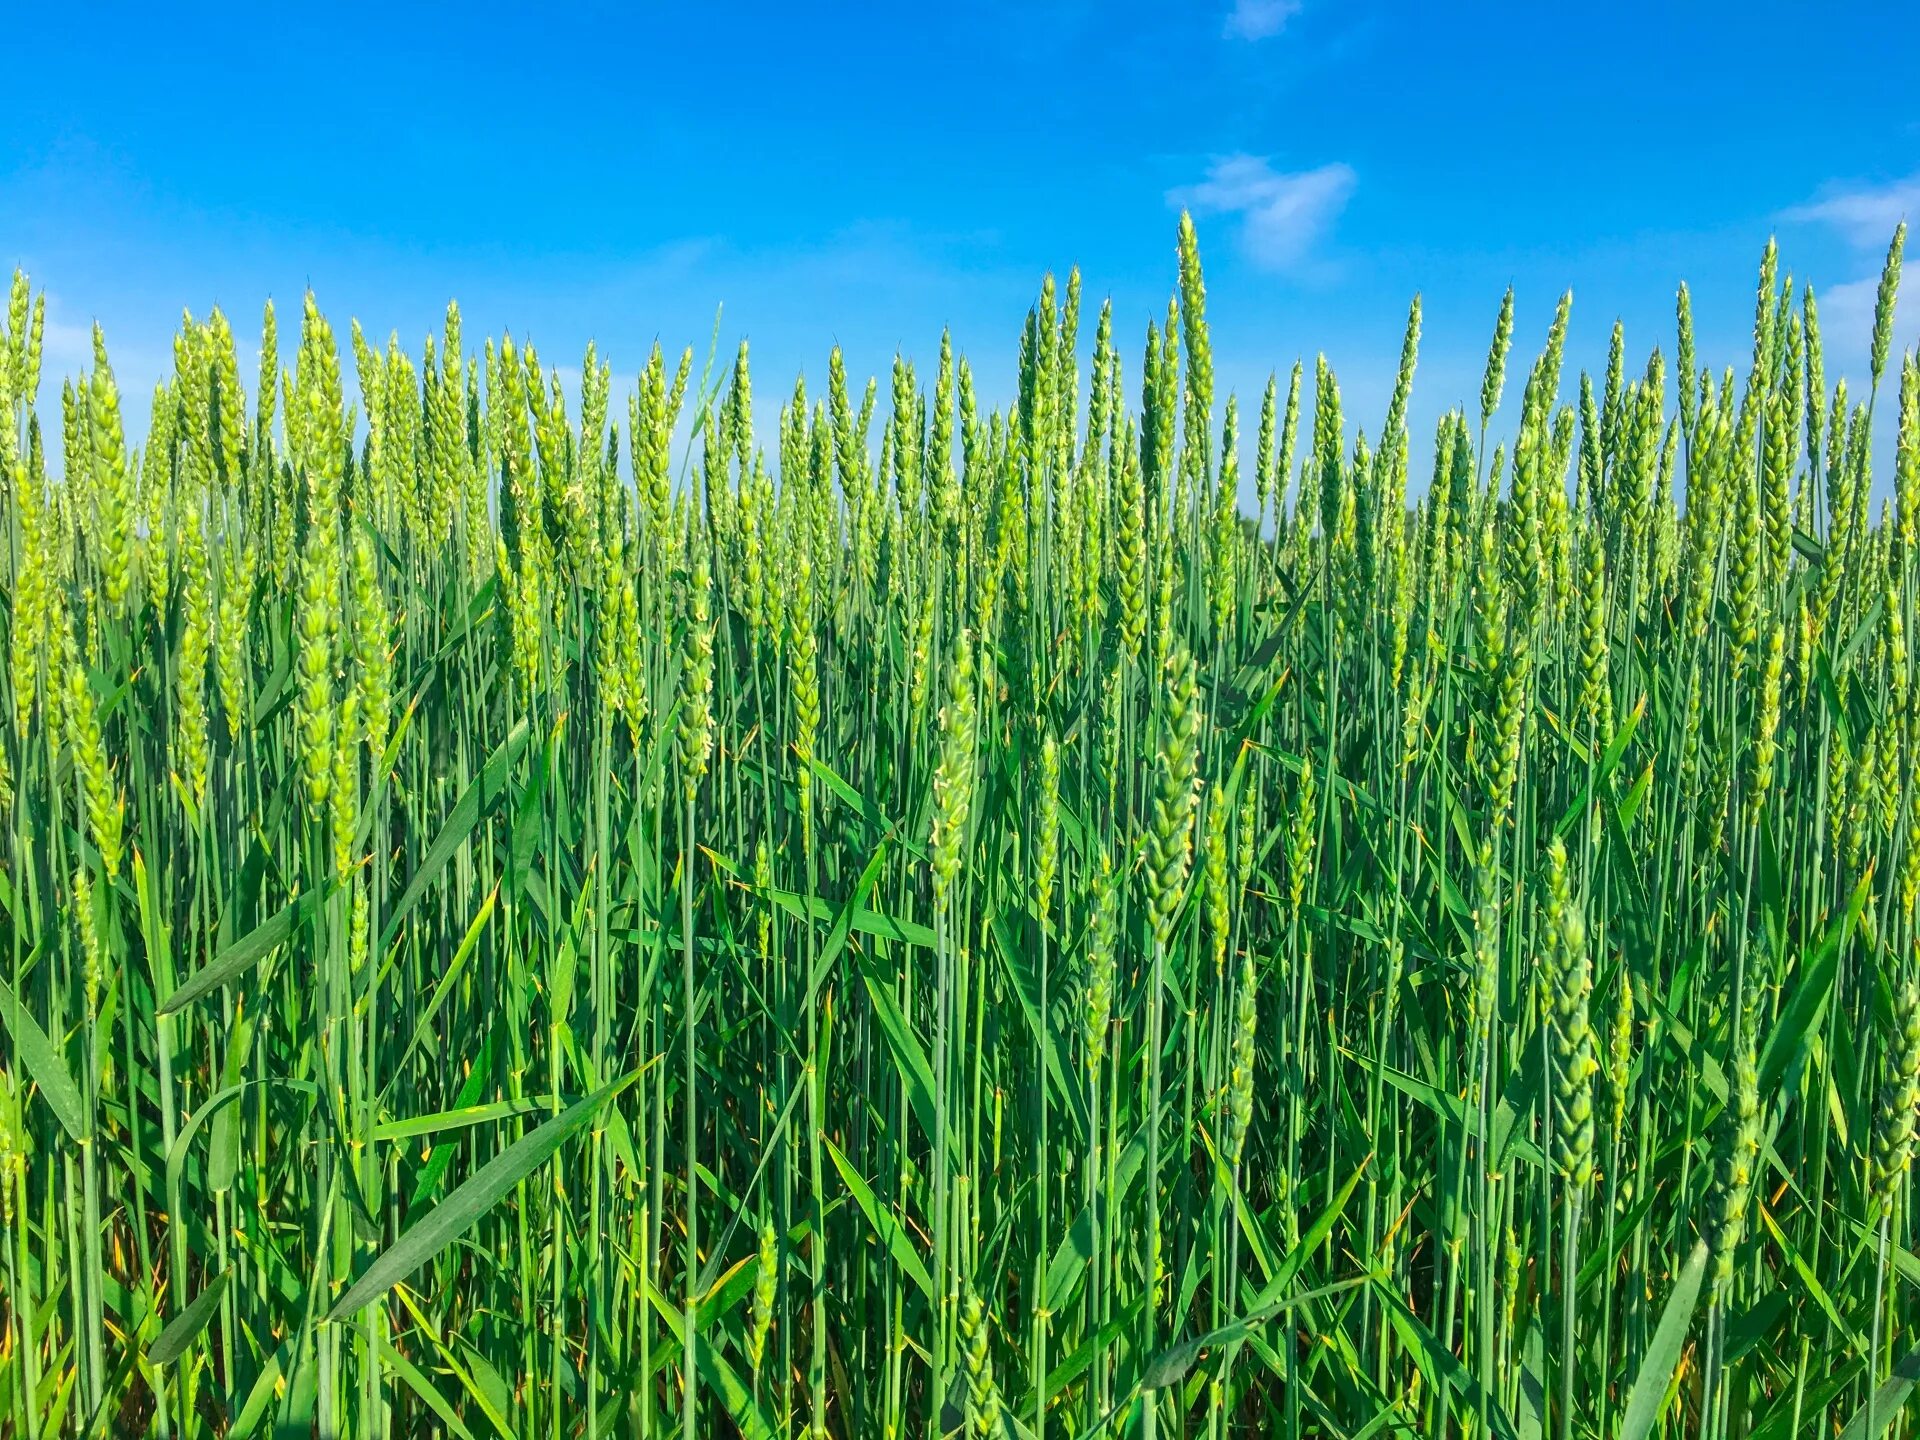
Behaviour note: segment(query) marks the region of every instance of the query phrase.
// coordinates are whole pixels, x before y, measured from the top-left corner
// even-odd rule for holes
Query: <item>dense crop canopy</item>
[[[1325,360],[1270,383],[1257,408],[1216,396],[1199,252],[1183,221],[1175,298],[1127,379],[1107,307],[1084,344],[1080,280],[1045,285],[1019,339],[1018,396],[990,413],[952,347],[862,389],[833,352],[824,389],[753,410],[748,366],[652,352],[621,414],[612,370],[591,348],[571,392],[527,342],[463,337],[457,310],[418,355],[332,330],[310,296],[284,357],[271,308],[249,395],[226,316],[187,322],[135,453],[107,349],[41,403],[41,311],[20,279],[0,342],[6,658],[0,755],[0,1433],[22,1436],[1149,1436],[1868,1435],[1901,1418],[1920,1363],[1910,1168],[1920,1096],[1920,689],[1911,654],[1920,566],[1920,362],[1892,350],[1896,238],[1863,386],[1827,385],[1815,297],[1763,261],[1750,363],[1705,369],[1681,290],[1677,360],[1630,365],[1618,328],[1604,375],[1562,376],[1569,299],[1522,376],[1509,294],[1477,401],[1440,419],[1430,457],[1408,435],[1418,304],[1384,418],[1360,431]],[[1876,521],[1869,436],[1895,408],[1894,476]]]

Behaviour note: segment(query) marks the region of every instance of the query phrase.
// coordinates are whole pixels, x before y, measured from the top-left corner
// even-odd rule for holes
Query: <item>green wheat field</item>
[[[1507,295],[1479,389],[1416,446],[1407,421],[1421,322],[1416,301],[1385,414],[1349,416],[1325,361],[1284,368],[1246,408],[1216,394],[1198,242],[1182,221],[1173,301],[1139,346],[1049,278],[1019,335],[1017,396],[993,411],[950,346],[862,386],[841,362],[754,407],[747,352],[652,354],[633,386],[589,347],[572,387],[524,340],[463,338],[457,309],[419,353],[335,332],[309,295],[286,360],[268,307],[257,376],[243,376],[228,317],[186,318],[136,451],[106,346],[59,388],[40,372],[44,306],[17,276],[0,348],[6,700],[0,725],[0,1432],[11,1437],[1207,1437],[1866,1437],[1916,1433],[1920,1268],[1910,1176],[1920,1089],[1920,681],[1910,649],[1920,595],[1920,360],[1891,353],[1902,234],[1887,253],[1865,377],[1827,373],[1815,295],[1762,255],[1750,356],[1700,357],[1683,286],[1673,332],[1638,362],[1616,325],[1604,375],[1562,374],[1571,296],[1543,335],[1517,336]],[[1895,473],[1872,475],[1876,407]]]

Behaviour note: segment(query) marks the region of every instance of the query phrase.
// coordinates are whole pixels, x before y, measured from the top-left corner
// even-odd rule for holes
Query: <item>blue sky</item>
[[[992,0],[940,6],[628,5],[448,7],[203,7],[26,7],[9,20],[10,76],[0,114],[0,259],[24,264],[50,295],[49,374],[82,365],[89,321],[103,322],[124,389],[142,398],[166,367],[180,310],[223,306],[246,339],[271,294],[288,322],[309,283],[343,334],[348,316],[414,347],[458,296],[472,336],[509,327],[570,368],[591,336],[628,385],[654,337],[704,350],[720,303],[726,342],[751,338],[764,423],[800,368],[819,380],[836,341],[856,374],[884,373],[897,347],[929,364],[947,324],[996,404],[1010,391],[1018,324],[1044,272],[1080,265],[1090,301],[1112,296],[1133,384],[1147,319],[1165,310],[1178,208],[1190,204],[1200,228],[1221,382],[1253,400],[1268,371],[1323,349],[1338,368],[1351,415],[1377,429],[1410,296],[1422,291],[1427,314],[1415,422],[1474,394],[1500,292],[1517,287],[1519,353],[1536,349],[1560,289],[1575,289],[1572,363],[1598,367],[1613,318],[1625,319],[1631,355],[1671,342],[1674,285],[1692,283],[1704,361],[1743,362],[1760,246],[1777,233],[1786,267],[1820,291],[1833,372],[1861,375],[1874,278],[1895,220],[1920,211],[1920,28],[1902,6],[1641,5],[1448,7],[1291,0],[1134,4]],[[1920,335],[1920,293],[1903,306],[1898,344]]]

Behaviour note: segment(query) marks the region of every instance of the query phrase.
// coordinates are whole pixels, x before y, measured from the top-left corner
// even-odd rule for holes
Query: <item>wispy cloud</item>
[[[1853,244],[1866,248],[1884,247],[1897,224],[1904,219],[1920,218],[1920,172],[1907,177],[1879,185],[1830,183],[1812,200],[1782,211],[1781,218],[1790,222],[1817,223],[1833,226]]]
[[[1286,25],[1302,8],[1303,0],[1235,0],[1226,20],[1224,32],[1228,37],[1252,41],[1266,39],[1280,33]]]
[[[1854,248],[1861,263],[1873,266],[1866,274],[1817,289],[1823,343],[1828,353],[1864,362],[1872,335],[1880,281],[1878,258],[1900,222],[1920,220],[1920,176],[1920,171],[1904,178],[1876,184],[1835,181],[1821,187],[1813,198],[1778,213],[1784,222],[1825,226]]]
[[[42,291],[46,307],[42,344],[43,385],[66,377],[85,375],[91,371],[95,360],[93,344],[94,318],[82,315],[61,293]],[[172,370],[172,350],[143,342],[135,335],[119,333],[109,324],[105,332],[110,351],[109,357],[122,398],[123,408],[142,409],[154,383]]]
[[[93,359],[91,325],[55,318],[51,312],[45,322],[42,338],[43,371],[57,373],[76,373],[90,369]],[[48,309],[52,312],[54,307],[50,302]]]
[[[1240,154],[1214,161],[1204,182],[1171,190],[1167,196],[1171,204],[1200,213],[1236,214],[1242,217],[1240,243],[1248,257],[1263,268],[1284,272],[1300,268],[1346,206],[1358,181],[1351,167],[1339,161],[1301,172],[1280,172],[1264,157]]]
[[[1850,358],[1865,355],[1871,334],[1879,283],[1877,275],[1869,275],[1855,280],[1833,284],[1817,290],[1816,295],[1823,346],[1829,353],[1841,353]]]

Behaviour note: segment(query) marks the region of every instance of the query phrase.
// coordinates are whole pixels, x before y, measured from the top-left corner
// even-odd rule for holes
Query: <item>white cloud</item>
[[[1873,263],[1872,271],[1857,278],[1816,289],[1823,343],[1829,357],[1840,356],[1849,364],[1866,360],[1877,304],[1880,279],[1878,260],[1901,221],[1920,221],[1920,172],[1878,185],[1835,182],[1824,185],[1813,199],[1779,213],[1783,221],[1827,226],[1860,253],[1861,262]],[[1902,347],[1896,335],[1896,351]]]
[[[1211,166],[1205,181],[1168,192],[1169,202],[1198,213],[1239,214],[1242,218],[1241,245],[1251,260],[1265,268],[1282,271],[1298,268],[1344,209],[1358,180],[1350,165],[1336,162],[1298,173],[1277,172],[1266,158],[1241,154],[1220,159]]]
[[[1898,223],[1904,219],[1920,218],[1920,173],[1878,186],[1829,184],[1817,198],[1782,212],[1783,220],[1827,224],[1839,230],[1851,243],[1866,248],[1885,247]]]
[[[61,295],[43,289],[38,293],[45,306],[42,339],[42,363],[43,385],[47,376],[51,376],[56,384],[65,375],[90,371],[93,363],[92,322],[74,313]]]
[[[1303,0],[1235,0],[1225,23],[1225,34],[1229,37],[1253,41],[1269,38],[1280,33],[1286,25],[1302,8]]]
[[[42,340],[43,371],[73,373],[90,370],[93,362],[92,333],[90,326],[63,322],[49,318],[45,323]]]
[[[1850,364],[1856,357],[1866,357],[1877,303],[1879,280],[1876,274],[1815,290],[1823,349],[1828,355],[1841,354]]]

